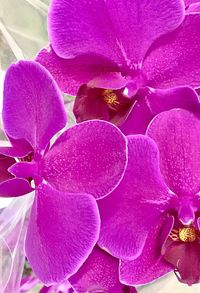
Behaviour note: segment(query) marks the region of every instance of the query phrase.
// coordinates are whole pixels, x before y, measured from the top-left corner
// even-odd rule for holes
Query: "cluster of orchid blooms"
[[[178,280],[189,285],[200,282],[200,107],[198,95],[200,83],[200,2],[187,0],[74,0],[51,0],[48,18],[50,46],[40,51],[34,61],[20,61],[9,68],[5,77],[2,119],[4,130],[12,146],[0,148],[1,159],[0,194],[5,197],[23,196],[35,189],[35,197],[31,210],[25,244],[26,257],[36,276],[45,286],[40,292],[105,292],[109,293],[136,292],[135,286],[147,284],[172,271],[176,273]],[[67,117],[61,92],[76,96],[74,104],[74,113],[77,124],[66,129]]]

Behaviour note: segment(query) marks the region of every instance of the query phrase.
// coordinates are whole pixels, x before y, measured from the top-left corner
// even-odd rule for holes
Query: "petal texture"
[[[192,113],[181,109],[175,109],[170,111],[164,112],[155,117],[148,129],[147,133],[156,143],[158,147],[160,155],[160,163],[161,171],[165,181],[172,191],[179,195],[193,195],[200,191],[200,170],[199,166],[200,156],[200,119]]]
[[[199,57],[200,51],[199,45],[200,39],[200,30],[198,29],[200,25],[200,14],[188,14],[180,27],[173,32],[157,40],[152,47],[144,62],[143,71],[147,78],[147,84],[155,88],[166,88],[181,85],[189,85],[193,87],[199,87],[200,83],[200,61]]]
[[[106,248],[115,256],[124,259],[133,259],[140,255],[141,253],[150,228],[155,222],[165,208],[170,197],[167,187],[164,183],[159,170],[158,155],[158,151],[156,146],[153,141],[144,136],[128,136],[128,146],[129,154],[128,165],[124,176],[118,187],[106,198],[98,201],[101,219],[101,227],[99,245]]]
[[[173,270],[173,267],[164,260],[161,254],[161,245],[160,241],[161,229],[165,222],[165,217],[161,217],[156,225],[149,230],[149,234],[147,238],[146,243],[142,252],[140,256],[136,259],[132,261],[121,261],[120,266],[120,281],[125,284],[130,285],[141,285],[146,284],[153,281],[169,272]]]
[[[73,275],[69,280],[73,288],[78,292],[88,292],[90,293],[98,291],[111,293],[122,292],[123,285],[119,282],[119,274],[118,270],[119,266],[119,260],[113,257],[106,252],[100,249],[97,245],[86,261],[76,274]]]
[[[23,158],[29,154],[33,152],[33,149],[27,141],[23,139],[20,139],[16,140],[8,136],[8,138],[12,146],[10,146],[0,147],[0,153],[4,155],[12,157]]]
[[[5,181],[2,181],[0,184],[0,197],[15,197],[27,194],[34,190],[31,186],[27,180],[18,178],[12,178]]]
[[[128,0],[111,0],[105,1],[101,0],[97,0],[93,2],[73,0],[74,1],[61,0],[53,0],[51,4],[49,15],[49,28],[50,40],[55,51],[60,57],[67,58],[73,57],[85,53],[91,53],[104,56],[115,62],[133,67],[142,60],[147,50],[154,40],[161,35],[173,30],[182,22],[184,13],[184,6],[182,1],[167,0],[152,0],[147,3],[146,0],[136,0],[132,1]]]
[[[185,4],[185,6],[188,6],[194,3],[199,2],[198,0],[184,0]]]
[[[125,171],[127,160],[127,143],[125,137],[118,128],[107,122],[96,120],[81,123],[69,129],[60,136],[51,149],[46,155],[43,160],[41,168],[42,176],[52,185],[57,189],[69,192],[83,192],[91,194],[98,198],[104,196],[113,190],[119,183]]]
[[[41,151],[45,149],[50,140],[57,131],[64,127],[66,123],[66,115],[61,95],[56,84],[47,70],[36,62],[28,61],[19,61],[18,63],[13,65],[8,69],[5,80],[4,87],[3,119],[4,128],[8,136],[9,136],[15,139],[24,139],[28,141],[35,150]]]
[[[36,61],[42,64],[52,75],[58,84],[60,89],[64,92],[72,95],[76,95],[78,90],[80,86],[87,83],[91,80],[103,73],[108,72],[112,72],[119,71],[119,68],[112,62],[104,58],[95,56],[87,55],[79,56],[73,59],[68,60],[58,57],[54,51],[51,47],[42,49],[36,57]]]
[[[199,13],[200,11],[200,2],[196,2],[198,3],[194,3],[190,5],[186,11],[187,14],[194,13]]]
[[[30,153],[31,153],[31,149],[27,150],[29,149],[24,149],[23,146],[20,150],[20,148],[10,147],[0,147],[0,154],[2,154],[6,156],[13,157],[23,158],[24,157]]]
[[[50,285],[57,282],[60,282],[71,275],[76,272],[91,252],[98,238],[99,228],[99,217],[96,203],[92,196],[84,194],[75,194],[63,193],[55,190],[47,184],[41,184],[38,188],[36,198],[32,210],[26,240],[26,254],[30,264],[38,278],[46,285]]]
[[[39,177],[38,175],[38,171],[37,164],[34,163],[36,162],[18,162],[14,164],[9,168],[9,172],[16,176],[16,177],[21,178],[35,178]],[[42,179],[41,180],[42,182]]]
[[[125,135],[133,134],[138,133],[144,134],[149,124],[153,117],[161,112],[169,110],[175,108],[181,108],[195,112],[200,112],[200,105],[198,96],[192,88],[188,87],[176,87],[176,88],[157,90],[146,88],[142,89],[138,92],[138,96],[137,100],[124,123],[119,127]]]

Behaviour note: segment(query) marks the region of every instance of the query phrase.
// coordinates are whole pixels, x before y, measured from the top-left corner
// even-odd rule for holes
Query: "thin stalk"
[[[46,15],[48,11],[48,5],[39,0],[26,0],[27,2],[41,12],[41,13]]]
[[[9,46],[15,56],[17,60],[24,59],[25,59],[25,57],[21,49],[16,42],[15,39],[14,39],[6,28],[4,24],[0,21],[0,31],[1,31]]]

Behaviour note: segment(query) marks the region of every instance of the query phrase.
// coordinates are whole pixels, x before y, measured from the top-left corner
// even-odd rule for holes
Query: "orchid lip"
[[[187,224],[183,223],[182,222],[179,217],[180,213],[177,216],[172,228],[162,247],[161,253],[166,262],[174,266],[174,271],[179,281],[191,285],[199,282],[200,279],[199,274],[197,271],[199,267],[199,262],[196,258],[196,254],[200,246],[200,232],[198,226],[198,220],[194,219]],[[195,258],[192,265],[188,264],[189,257]],[[191,205],[188,212],[190,213],[192,210]],[[183,210],[186,211],[185,207],[183,207]]]

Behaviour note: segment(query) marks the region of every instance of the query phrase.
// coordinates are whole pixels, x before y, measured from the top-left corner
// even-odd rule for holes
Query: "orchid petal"
[[[31,144],[35,151],[43,152],[53,135],[65,126],[66,122],[66,115],[61,95],[56,84],[47,70],[36,62],[28,61],[19,61],[18,63],[13,65],[8,69],[5,80],[4,87],[3,119],[4,128],[7,135],[17,140],[20,139],[24,139]]]
[[[13,178],[9,179],[0,183],[0,197],[16,197],[24,195],[34,190],[31,186],[27,180],[18,178]]]
[[[127,116],[119,127],[122,132],[126,135],[139,134],[144,134],[146,130],[146,129],[153,117],[152,111],[149,107],[148,101],[144,95],[140,100],[140,98],[134,103]]]
[[[18,162],[14,164],[8,169],[10,173],[11,173],[17,177],[20,178],[35,178],[39,177],[38,174],[38,169],[37,164],[36,164],[33,162]]]
[[[63,0],[53,0],[51,4],[49,12],[49,32],[51,44],[58,55],[63,58],[71,58],[81,54],[90,53],[104,56],[117,63],[132,67],[136,64],[140,63],[148,49],[155,39],[164,34],[171,31],[180,25],[184,16],[184,6],[182,1],[166,0],[159,0],[149,1],[147,6],[146,0],[137,0],[133,1],[125,0],[119,0],[115,1],[111,0],[104,1],[98,0],[94,2],[73,0],[69,1]]]
[[[128,80],[126,77],[122,76],[122,74],[118,72],[108,72],[103,74],[103,73],[89,82],[87,85],[92,88],[111,89],[116,90],[125,87],[128,82]]]
[[[199,2],[198,0],[184,0],[185,4],[186,7],[194,3]]]
[[[8,138],[11,144],[11,146],[8,146],[0,147],[0,153],[7,156],[12,157],[23,158],[27,156],[28,154],[33,153],[33,149],[27,141],[23,139],[20,139],[16,140],[8,136]]]
[[[199,56],[200,52],[199,44],[200,40],[200,14],[188,14],[180,27],[173,32],[159,39],[155,42],[147,56],[143,66],[143,71],[147,79],[147,85],[156,88],[166,88],[181,85],[189,85],[193,87],[199,87],[200,83],[200,60]]]
[[[58,190],[69,192],[83,192],[94,195],[97,198],[103,197],[109,193],[118,185],[122,178],[126,167],[127,159],[127,143],[125,137],[118,128],[108,122],[97,120],[82,122],[69,129],[61,135],[50,150],[45,156],[41,164],[41,171],[42,177]]]
[[[159,278],[169,272],[173,270],[173,267],[164,260],[161,254],[161,247],[159,242],[160,232],[165,221],[165,216],[163,216],[159,219],[158,223],[149,230],[149,234],[147,238],[146,243],[142,252],[140,256],[136,259],[132,261],[120,261],[120,281],[127,285],[143,285],[153,281]]]
[[[99,228],[99,217],[96,202],[92,196],[85,194],[77,194],[63,193],[54,189],[50,185],[42,184],[38,186],[35,202],[32,209],[26,240],[26,254],[30,264],[38,278],[46,285],[51,285],[62,281],[72,275],[83,263],[91,252],[98,238]]]
[[[106,252],[101,249],[97,246],[96,246],[86,261],[76,274],[73,275],[69,280],[73,288],[77,292],[93,292],[100,291],[107,292],[111,293],[122,292],[123,285],[119,282],[119,275],[118,271],[119,265],[119,260],[113,257]]]
[[[160,164],[161,172],[166,183],[173,192],[180,196],[189,195],[193,195],[200,190],[200,170],[199,166],[200,158],[200,119],[192,113],[182,109],[174,109],[160,114],[154,118],[147,131],[147,135],[151,137],[156,143],[158,147],[160,155]]]
[[[194,13],[199,13],[200,11],[200,2],[196,2],[198,3],[194,3],[189,6],[186,11],[187,14]]]
[[[126,135],[138,133],[144,134],[152,118],[161,112],[169,110],[175,108],[181,108],[195,112],[200,111],[200,105],[198,96],[192,88],[188,87],[177,87],[176,88],[157,90],[147,88],[141,89],[138,93],[138,97],[137,101],[132,108],[128,116],[125,121],[120,127],[121,131]]]
[[[63,59],[56,55],[54,51],[51,46],[47,48],[42,49],[36,57],[36,61],[43,65],[52,75],[58,84],[60,89],[64,92],[72,95],[76,95],[78,90],[81,85],[86,84],[91,80],[97,77],[102,73],[113,72],[119,71],[119,68],[111,61],[101,57],[86,55],[79,56],[73,59],[69,60]]]
[[[97,202],[98,203],[101,219],[101,228],[99,242],[98,242],[101,247],[107,249],[113,255],[119,258],[131,260],[137,257],[141,254],[143,248],[150,228],[166,208],[167,203],[170,197],[168,190],[163,180],[159,170],[158,151],[154,142],[147,137],[139,135],[137,136],[128,136],[128,148],[129,154],[128,165],[123,178],[118,187],[107,197]]]
[[[15,157],[22,158],[29,154],[31,151],[32,150],[22,149],[24,148],[19,149],[21,148],[7,147],[0,147],[0,154],[10,157]]]

